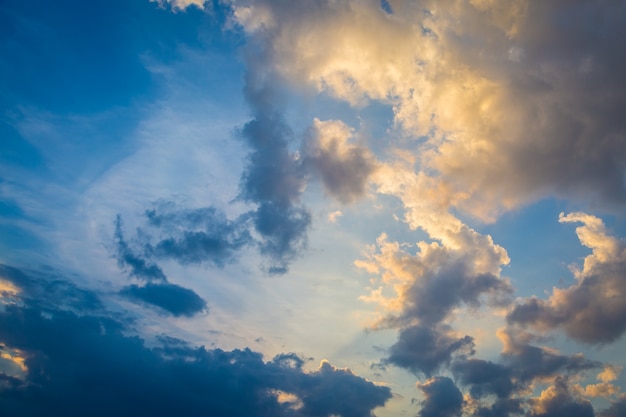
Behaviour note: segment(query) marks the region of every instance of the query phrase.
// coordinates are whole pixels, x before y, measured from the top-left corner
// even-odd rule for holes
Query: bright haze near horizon
[[[0,413],[4,416],[100,416],[485,417],[621,417],[626,416],[626,101],[626,2],[619,0],[89,0],[3,0],[0,6]]]

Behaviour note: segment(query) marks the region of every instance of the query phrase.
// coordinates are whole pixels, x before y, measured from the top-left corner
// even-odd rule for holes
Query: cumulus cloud
[[[322,121],[315,119],[311,128],[304,146],[304,163],[314,170],[321,179],[326,192],[344,204],[351,203],[364,195],[370,177],[376,168],[377,162],[368,148],[348,141],[354,136],[353,130],[340,121]]]
[[[443,365],[449,364],[452,359],[453,355],[462,355],[473,354],[474,341],[470,336],[459,337],[444,326],[435,329],[418,325],[400,329],[397,342],[389,350],[389,354],[381,363],[390,364],[407,369],[416,374],[421,373],[429,377]]]
[[[50,415],[80,416],[84,415],[103,416],[165,415],[182,414],[186,415],[315,416],[371,417],[373,408],[384,405],[391,396],[389,388],[376,385],[357,376],[347,369],[339,369],[324,361],[317,372],[304,372],[301,359],[293,354],[283,354],[266,363],[261,355],[248,349],[228,351],[190,346],[182,341],[164,336],[155,347],[149,349],[141,338],[133,335],[127,323],[112,318],[106,310],[72,312],[50,304],[44,310],[28,298],[5,307],[0,312],[0,337],[5,347],[23,352],[27,374],[14,378],[0,372],[0,408],[12,415],[29,416]],[[276,394],[279,390],[301,399],[303,407],[296,410],[287,403],[279,401]],[[6,267],[9,272],[8,279],[21,278],[14,268]],[[63,304],[64,300],[59,298],[53,301]]]
[[[460,417],[462,412],[463,400],[463,396],[461,392],[451,379],[446,377],[435,377],[417,385],[424,395],[425,399],[421,403],[422,407],[418,415],[420,417]]]
[[[448,319],[452,310],[460,306],[479,307],[482,297],[490,298],[493,303],[500,304],[512,290],[508,281],[499,276],[500,263],[509,261],[502,249],[463,225],[457,232],[441,242],[417,242],[418,251],[413,255],[403,250],[398,242],[389,242],[383,233],[377,241],[378,250],[374,250],[368,254],[368,259],[357,261],[356,265],[382,277],[382,283],[391,287],[396,294],[394,298],[385,297],[382,292],[383,287],[375,288],[370,295],[362,298],[367,301],[377,301],[393,312],[379,322],[379,326],[403,326],[416,322],[431,326]],[[480,243],[487,243],[487,247],[481,247]],[[464,247],[453,247],[457,244]]]
[[[557,378],[555,384],[542,391],[539,397],[530,399],[531,409],[528,417],[594,417],[594,411],[590,402],[586,400],[572,396],[568,388],[566,379],[561,378]]]
[[[306,85],[358,107],[374,100],[393,107],[395,123],[411,137],[426,137],[417,166],[440,178],[449,196],[460,207],[480,217],[490,218],[493,214],[549,194],[581,200],[595,198],[622,205],[626,199],[623,175],[626,164],[626,123],[617,110],[626,105],[626,94],[621,86],[626,63],[626,54],[619,46],[626,27],[619,4],[577,0],[573,2],[537,2],[518,0],[501,4],[493,1],[429,0],[414,2],[389,1],[387,10],[377,2],[346,1],[342,2],[310,1],[302,2],[233,0],[234,17],[264,48],[267,65],[293,84]]]
[[[521,301],[507,316],[508,322],[544,330],[563,328],[567,335],[577,340],[588,343],[606,343],[614,341],[626,331],[626,282],[623,278],[626,273],[626,247],[621,240],[609,234],[600,218],[582,213],[572,213],[567,215],[561,214],[559,221],[565,223],[583,223],[576,230],[580,243],[593,250],[591,254],[585,257],[582,269],[573,268],[576,284],[563,289],[554,288],[550,297],[546,300],[535,297]]]

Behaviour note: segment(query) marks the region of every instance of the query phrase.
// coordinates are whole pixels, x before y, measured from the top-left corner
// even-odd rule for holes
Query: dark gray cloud
[[[549,377],[561,374],[567,374],[574,375],[587,370],[601,368],[602,364],[600,362],[589,360],[581,354],[569,355],[562,355],[544,347],[536,346],[524,343],[517,343],[514,348],[509,350],[502,354],[503,361],[512,371],[514,376],[522,382],[528,383],[538,378]]]
[[[449,377],[435,377],[428,380],[424,383],[418,384],[418,388],[424,393],[425,400],[421,403],[422,407],[418,415],[420,417],[461,417],[463,402],[463,395],[459,389]]]
[[[480,407],[474,412],[473,417],[502,417],[519,416],[525,414],[522,405],[523,401],[520,399],[502,399],[498,398],[490,407]]]
[[[121,295],[128,297],[135,301],[141,301],[159,308],[175,316],[180,316],[191,317],[207,309],[206,301],[199,296],[192,290],[170,283],[165,283],[155,284],[149,283],[143,286],[131,285],[123,288],[120,292]]]
[[[306,246],[308,229],[311,223],[311,216],[308,210],[298,202],[305,185],[305,173],[300,159],[288,149],[292,134],[282,117],[274,112],[272,105],[268,108],[256,108],[257,113],[255,119],[247,123],[241,131],[241,135],[252,149],[248,157],[248,165],[242,176],[240,186],[240,198],[246,201],[257,205],[257,209],[249,213],[254,229],[260,236],[259,244],[261,251],[270,260],[269,273],[285,273],[288,269],[288,265]],[[256,103],[253,98],[250,103]]]
[[[269,272],[281,274],[287,272],[289,263],[306,247],[307,241],[306,232],[311,223],[311,215],[306,208],[292,206],[282,207],[272,203],[262,203],[253,214],[255,229],[264,237],[259,243],[261,253],[267,256],[270,261]]]
[[[118,264],[122,267],[130,267],[130,275],[147,282],[143,286],[133,285],[123,288],[119,293],[133,301],[152,305],[175,316],[184,316],[189,317],[206,310],[206,302],[192,290],[170,283],[162,270],[157,264],[147,261],[132,250],[124,239],[121,216],[117,215],[115,226],[115,235]],[[147,215],[154,217],[156,222],[164,221],[151,212]]]
[[[149,226],[157,228],[162,236],[155,244],[150,243],[146,244],[146,251],[157,258],[169,258],[174,259],[183,264],[187,264],[207,262],[220,266],[234,261],[240,249],[253,242],[245,223],[244,218],[239,218],[232,221],[228,220],[222,212],[213,207],[208,207],[193,209],[180,208],[170,202],[161,202],[145,212]]]
[[[451,365],[451,370],[458,382],[462,385],[470,387],[470,395],[474,398],[481,398],[493,394],[500,398],[507,398],[515,391],[516,387],[513,379],[513,370],[507,366],[479,359],[469,359],[456,361]]]
[[[512,288],[508,282],[492,274],[475,274],[471,272],[468,259],[437,265],[433,265],[432,269],[426,270],[423,276],[414,280],[406,293],[403,311],[400,318],[409,321],[416,318],[426,325],[435,325],[446,319],[454,308],[463,304],[472,307],[478,307],[480,303],[480,297],[484,295],[504,298],[512,293]]]
[[[429,377],[443,365],[449,364],[454,354],[473,354],[474,341],[470,336],[458,337],[453,335],[450,330],[444,327],[437,329],[416,325],[399,330],[398,341],[389,349],[389,356],[382,360],[383,364],[391,364],[407,369],[416,374],[421,373]]]
[[[562,378],[556,378],[554,385],[543,391],[540,397],[529,400],[532,408],[528,416],[531,417],[594,417],[595,415],[593,408],[590,402],[586,400],[578,398],[574,398],[569,391],[566,380]]]
[[[112,319],[105,310],[79,314],[51,306],[43,311],[25,298],[19,303],[7,304],[0,311],[0,338],[6,347],[21,350],[28,370],[23,378],[13,377],[0,372],[0,408],[8,415],[25,417],[46,415],[81,416],[126,416],[147,415],[156,416],[189,415],[294,417],[315,416],[371,417],[373,408],[384,405],[391,396],[389,388],[378,386],[355,375],[348,370],[338,369],[324,362],[318,371],[307,373],[301,369],[302,359],[292,354],[279,355],[273,361],[265,362],[260,354],[247,349],[228,351],[191,347],[182,341],[165,336],[160,337],[161,345],[149,349],[123,322]],[[296,395],[302,405],[279,401],[278,391]]]
[[[469,389],[469,393],[478,405],[473,412],[475,417],[505,417],[524,414],[533,416],[541,410],[550,409],[552,413],[567,412],[557,408],[548,400],[558,393],[561,400],[565,400],[562,394],[567,392],[567,377],[577,378],[587,371],[602,368],[602,363],[586,359],[582,354],[562,355],[554,350],[529,344],[529,339],[517,336],[510,330],[499,333],[504,346],[499,363],[479,359],[462,357],[455,359],[450,368],[458,384]],[[541,398],[527,399],[528,391],[539,383],[545,383],[549,381],[555,384]],[[587,406],[585,401],[575,401],[570,399],[565,402],[572,403],[563,410],[586,410]],[[527,409],[529,414],[525,414]]]

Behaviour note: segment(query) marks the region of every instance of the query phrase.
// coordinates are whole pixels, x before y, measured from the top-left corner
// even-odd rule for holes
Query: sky
[[[626,2],[613,0],[61,0],[1,0],[0,5],[0,411],[5,416],[144,416],[197,415],[263,417],[623,417],[626,413],[626,145]]]

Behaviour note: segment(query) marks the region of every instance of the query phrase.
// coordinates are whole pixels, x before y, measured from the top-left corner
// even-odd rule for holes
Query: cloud
[[[500,212],[551,194],[583,202],[597,199],[620,207],[626,200],[623,174],[626,166],[626,123],[616,110],[626,105],[626,94],[621,87],[626,65],[626,53],[617,46],[625,34],[624,18],[618,3],[606,4],[583,0],[550,3],[518,0],[500,4],[492,1],[430,0],[409,3],[389,2],[393,13],[385,12],[378,2],[349,1],[337,3],[320,1],[290,2],[233,0],[234,19],[263,47],[259,48],[265,66],[296,86],[304,85],[359,107],[375,100],[394,109],[394,123],[412,138],[427,138],[416,150],[420,153],[417,169],[439,178],[447,195],[457,206],[481,218],[492,218]]]
[[[525,336],[517,334],[512,329],[502,329],[496,334],[503,344],[502,358],[505,364],[512,369],[516,378],[525,383],[531,382],[537,379],[548,379],[560,374],[569,374],[574,375],[584,371],[603,367],[601,363],[587,359],[582,353],[571,355],[562,355],[556,350],[530,344]]]
[[[540,396],[529,400],[532,407],[528,417],[594,417],[594,411],[590,402],[583,399],[573,397],[569,391],[566,380],[562,378],[556,378],[555,384],[542,391]]]
[[[206,310],[206,302],[192,290],[168,282],[168,278],[159,266],[144,259],[133,251],[125,240],[123,235],[121,215],[117,215],[115,223],[115,238],[118,263],[120,267],[130,266],[130,275],[146,282],[143,286],[132,285],[122,288],[120,294],[134,301],[155,306],[175,316],[183,316],[190,317]],[[167,223],[167,218],[161,218],[154,212],[148,212],[147,216],[156,224]],[[165,248],[172,251],[176,244],[172,243]],[[154,252],[148,244],[149,252]]]
[[[189,264],[207,262],[219,266],[235,261],[239,250],[253,242],[244,222],[241,217],[230,222],[223,213],[214,207],[207,207],[194,209],[180,208],[171,202],[161,202],[146,211],[145,215],[149,226],[159,229],[160,237],[156,243],[146,243],[146,251],[158,258],[174,259],[183,264]]]
[[[292,354],[279,355],[273,361],[265,362],[262,355],[248,349],[228,351],[191,347],[182,341],[165,336],[151,349],[122,321],[116,321],[105,309],[75,313],[50,305],[45,309],[39,309],[36,303],[23,299],[18,303],[5,306],[0,312],[0,338],[6,347],[23,351],[28,372],[22,379],[0,374],[0,407],[11,415],[32,416],[51,414],[70,416],[92,415],[97,416],[169,415],[181,413],[185,415],[282,416],[320,416],[371,417],[373,408],[384,405],[391,396],[389,388],[376,385],[357,376],[347,369],[338,369],[324,361],[318,371],[307,373],[301,369],[302,359]],[[277,400],[276,391],[293,394],[303,401],[302,411]]]
[[[123,236],[122,223],[122,217],[118,214],[115,221],[115,230],[114,235],[116,246],[117,257],[120,268],[126,267],[130,267],[130,275],[149,282],[167,282],[167,278],[160,267],[153,263],[147,261],[133,252],[129,247]]]
[[[524,414],[522,406],[522,400],[518,399],[498,399],[489,407],[480,406],[476,409],[473,415],[475,417],[500,417],[519,416]]]
[[[610,407],[606,409],[599,412],[598,417],[618,417],[626,415],[626,396],[622,395],[618,400],[612,403]]]
[[[99,297],[93,293],[79,287],[75,284],[62,278],[61,272],[51,268],[44,271],[26,271],[4,264],[0,264],[0,277],[2,277],[2,291],[0,291],[0,299],[10,304],[24,301],[43,310],[54,306],[65,310],[78,311],[96,311],[103,307]]]
[[[447,377],[434,377],[422,383],[418,383],[418,387],[423,393],[425,397],[424,401],[421,403],[422,407],[418,415],[420,417],[460,417],[462,412],[463,400],[463,396],[461,392],[451,379]]]
[[[517,389],[513,380],[513,370],[507,366],[480,359],[469,359],[455,361],[451,367],[451,371],[462,385],[470,387],[470,393],[473,398],[480,398],[494,393],[499,398],[507,398]]]
[[[521,301],[507,316],[508,322],[544,330],[563,328],[567,335],[577,340],[588,343],[609,343],[620,337],[626,330],[626,283],[623,278],[626,273],[626,248],[621,240],[608,234],[602,221],[597,217],[581,213],[573,213],[566,215],[561,214],[559,221],[566,223],[572,222],[583,223],[575,230],[582,245],[591,248],[593,252],[584,259],[583,269],[572,269],[577,282],[573,285],[564,289],[554,288],[550,297],[546,301],[535,297]]]
[[[303,154],[304,164],[314,171],[321,178],[325,191],[340,202],[346,204],[353,202],[365,194],[368,181],[376,168],[377,163],[374,157],[367,147],[348,142],[354,134],[353,130],[340,121],[322,121],[315,119],[305,142]]]
[[[132,285],[122,288],[120,294],[136,301],[141,301],[160,308],[177,317],[182,316],[191,317],[207,309],[206,301],[191,290],[174,284],[166,283],[155,284],[149,283],[143,286]]]
[[[441,243],[435,242],[428,243],[424,241],[417,243],[418,251],[413,255],[403,250],[398,242],[389,242],[386,235],[381,235],[377,241],[378,250],[371,249],[367,260],[357,261],[356,265],[373,273],[381,275],[383,284],[391,287],[397,296],[393,298],[383,298],[379,289],[373,290],[370,296],[362,297],[367,301],[377,301],[390,310],[398,312],[382,319],[379,325],[392,327],[406,325],[416,321],[425,325],[435,325],[448,318],[454,308],[464,305],[475,308],[481,304],[481,297],[486,297],[496,304],[504,303],[512,289],[508,281],[499,276],[500,263],[509,262],[506,253],[501,248],[493,244],[490,237],[485,238],[463,224],[458,230],[441,239]]]
[[[343,216],[343,214],[341,211],[337,210],[328,214],[328,221],[332,223],[336,223],[337,222],[339,218]]]
[[[449,329],[443,328],[434,329],[420,326],[411,326],[400,330],[397,342],[389,350],[389,354],[381,363],[390,364],[407,369],[416,374],[421,373],[429,377],[443,365],[449,364],[454,354],[473,354],[474,342],[470,336],[459,337],[453,334]]]

